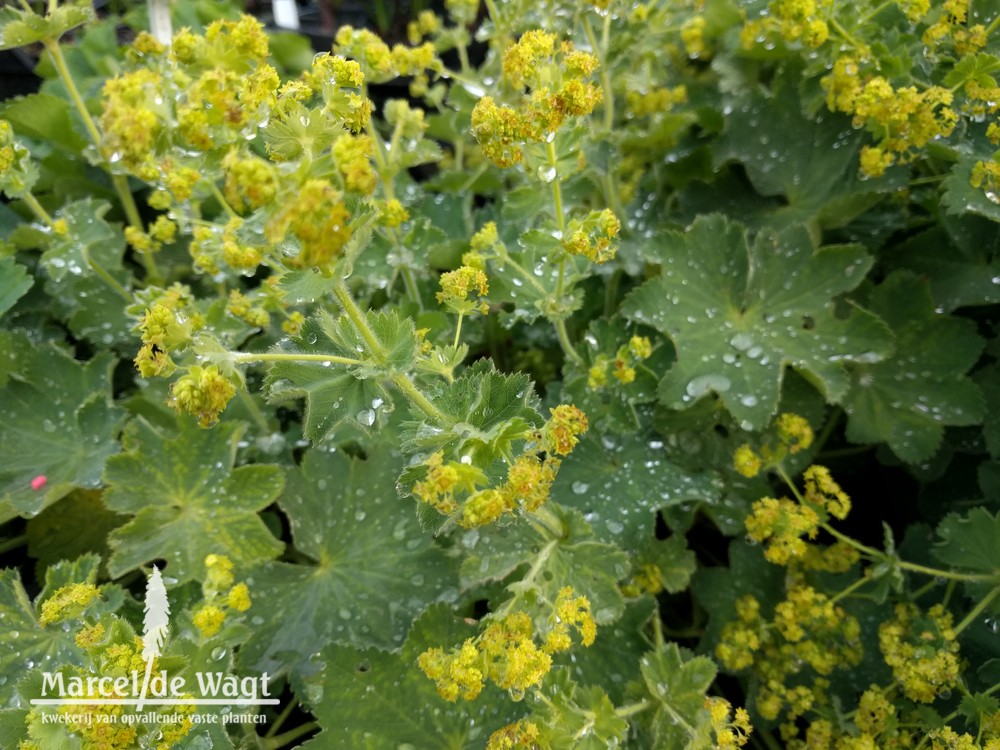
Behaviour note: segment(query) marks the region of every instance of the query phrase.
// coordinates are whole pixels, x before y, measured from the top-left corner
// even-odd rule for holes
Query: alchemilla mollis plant
[[[1000,749],[1000,258],[1000,4],[989,0],[651,0],[451,0],[413,15],[399,41],[344,25],[320,54],[221,3],[175,4],[174,34],[154,38],[141,11],[98,19],[89,3],[19,2],[0,8],[0,47],[36,54],[41,91],[0,105],[0,553],[0,747],[24,750],[363,748],[602,748]],[[174,674],[180,678],[168,720],[136,719]],[[233,714],[240,698],[270,698],[247,723]],[[204,703],[194,685],[233,699],[226,707]],[[57,686],[76,702],[44,702]],[[139,692],[138,706],[113,700]]]

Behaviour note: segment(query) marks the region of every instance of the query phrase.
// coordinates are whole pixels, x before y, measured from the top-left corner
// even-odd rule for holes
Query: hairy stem
[[[230,355],[235,363],[268,362],[279,362],[283,361],[296,362],[316,362],[347,365],[360,365],[365,363],[361,360],[334,355],[320,354],[269,352],[265,353],[247,352],[231,352]]]

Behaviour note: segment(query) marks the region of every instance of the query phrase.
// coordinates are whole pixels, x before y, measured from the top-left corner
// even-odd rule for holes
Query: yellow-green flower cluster
[[[490,737],[486,745],[487,750],[535,750],[540,734],[538,726],[534,723],[525,719],[505,726],[495,731]]]
[[[525,91],[515,106],[498,105],[492,97],[483,97],[472,111],[472,131],[487,158],[497,166],[508,167],[521,161],[524,155],[523,146],[527,143],[542,143],[558,130],[567,117],[588,115],[601,100],[601,89],[586,80],[598,68],[597,58],[589,53],[577,50],[568,41],[557,45],[555,35],[539,30],[525,32],[521,39],[505,51],[503,59],[504,76],[516,91]]]
[[[347,190],[365,195],[371,195],[376,189],[378,178],[371,161],[374,145],[371,136],[357,136],[349,134],[343,134],[334,141],[331,151]]]
[[[805,419],[793,413],[782,413],[776,419],[773,426],[777,442],[767,439],[757,452],[748,444],[741,445],[734,453],[734,467],[737,472],[748,478],[756,476],[761,469],[779,465],[789,454],[793,455],[809,447],[813,440],[813,431]]]
[[[194,365],[188,368],[187,372],[171,385],[169,405],[179,412],[197,417],[201,427],[209,427],[215,424],[221,414],[235,394],[236,388],[231,379],[222,374],[217,366],[211,365],[205,367]]]
[[[96,704],[66,705],[59,707],[60,720],[72,732],[80,737],[81,750],[131,750],[135,745],[138,733],[136,724],[122,721],[125,706],[94,702]],[[93,694],[87,696],[99,700],[100,696]]]
[[[580,642],[588,647],[595,642],[597,631],[589,600],[583,596],[576,596],[573,587],[563,587],[558,593],[550,620],[551,628],[546,635],[543,647],[544,651],[551,654],[567,650],[571,647],[570,627],[574,629],[580,637]]]
[[[37,171],[31,159],[29,150],[15,140],[13,129],[8,121],[0,119],[0,188],[9,198],[20,198],[29,192],[37,178]]]
[[[107,80],[102,89],[103,109],[100,121],[103,139],[102,146],[103,155],[112,161],[121,161],[134,170],[151,158],[154,143],[161,129],[164,112],[162,104],[158,106],[157,101],[161,101],[165,83],[161,75],[150,68],[142,67]]]
[[[953,92],[940,86],[929,86],[919,90],[915,86],[895,87],[883,76],[871,76],[862,82],[858,58],[844,55],[834,63],[833,71],[820,82],[827,92],[827,104],[830,109],[853,115],[855,127],[866,126],[880,137],[878,145],[865,147],[861,155],[861,170],[872,177],[881,176],[890,165],[909,162],[929,141],[950,135],[958,121],[957,112],[952,108]]]
[[[752,728],[747,710],[741,707],[737,708],[733,711],[732,706],[726,699],[714,697],[708,697],[705,701],[705,706],[709,712],[713,732],[715,736],[715,750],[735,750],[746,745],[752,732]]]
[[[653,563],[640,563],[634,565],[629,581],[620,587],[623,595],[630,598],[636,597],[646,594],[656,595],[663,590],[662,572],[659,566]]]
[[[968,25],[968,15],[969,3],[965,0],[945,0],[940,6],[940,14],[935,22],[929,25],[923,33],[922,40],[929,49],[935,50],[943,46],[951,46],[957,56],[962,56],[980,51],[988,41],[987,28],[981,24]],[[927,13],[926,0],[918,4]]]
[[[611,241],[619,234],[621,225],[619,220],[609,208],[601,211],[593,211],[585,219],[574,219],[570,221],[562,245],[569,254],[583,256],[596,263],[604,263],[613,259],[617,248]]]
[[[439,451],[430,456],[425,462],[427,468],[425,477],[413,485],[412,492],[419,500],[432,506],[441,514],[449,515],[457,510],[459,505],[456,493],[473,492],[478,484],[486,481],[486,476],[481,470],[469,464],[454,461],[445,463],[443,453]]]
[[[925,615],[913,604],[903,603],[896,606],[894,619],[882,623],[879,630],[879,644],[884,660],[888,664],[907,697],[917,702],[932,703],[943,691],[949,691],[958,684],[960,673],[956,635],[953,629],[951,614],[940,605],[934,605]]]
[[[409,212],[398,199],[393,198],[381,204],[379,208],[379,218],[383,225],[390,228],[398,228],[411,217]]]
[[[549,453],[563,456],[568,455],[579,442],[578,436],[586,432],[590,426],[587,417],[577,406],[562,404],[550,410],[551,417],[542,429],[542,448]]]
[[[40,624],[45,625],[61,622],[67,619],[78,617],[100,594],[96,586],[88,583],[75,583],[57,589],[42,605],[39,620]]]
[[[834,517],[842,520],[846,518],[851,508],[851,502],[849,497],[832,478],[828,469],[818,465],[812,465],[803,473],[804,483],[804,498],[806,502],[821,508]]]
[[[439,71],[442,67],[432,43],[426,43],[411,47],[399,44],[395,45],[390,49],[375,33],[365,29],[356,29],[350,26],[342,26],[335,36],[335,51],[358,62],[367,79],[377,83],[386,81],[399,76],[423,75],[427,70]]]
[[[419,655],[417,663],[426,676],[435,681],[438,692],[445,700],[454,702],[459,698],[472,701],[479,695],[487,679],[513,693],[521,693],[541,682],[552,666],[552,654],[568,649],[572,644],[570,627],[577,632],[583,645],[590,646],[596,637],[596,625],[591,614],[589,600],[582,596],[575,596],[572,588],[566,587],[560,591],[552,609],[553,624],[540,646],[536,643],[534,623],[527,613],[518,611],[491,619],[486,627],[477,637],[468,639],[459,647],[447,653],[442,648],[432,648]]]
[[[229,612],[243,613],[251,607],[251,601],[247,585],[243,582],[234,584],[233,565],[230,559],[224,555],[209,554],[205,559],[206,574],[202,586],[205,603],[193,614],[192,621],[203,637],[208,638],[218,633]]]
[[[168,290],[145,311],[138,325],[143,343],[134,361],[138,370],[143,377],[169,376],[176,368],[169,353],[184,348],[190,341],[191,335],[198,320],[186,310],[191,300],[190,293],[186,287],[176,286]]]
[[[821,46],[829,37],[829,25],[821,16],[821,11],[831,8],[833,4],[831,0],[787,0],[770,0],[767,14],[747,22],[741,31],[740,39],[744,47],[749,48],[776,35],[788,43],[800,43],[813,48]]]
[[[676,105],[686,103],[688,98],[687,89],[683,84],[672,88],[660,87],[647,92],[629,90],[626,96],[627,112],[634,117],[642,117],[667,112],[673,109]]]
[[[599,390],[607,384],[609,367],[614,378],[624,385],[634,382],[636,375],[635,365],[652,355],[652,345],[648,337],[640,336],[633,336],[628,343],[619,348],[613,360],[603,354],[596,357],[593,364],[588,371],[588,387],[594,390]]]
[[[722,665],[735,671],[751,669],[758,682],[757,707],[763,717],[774,720],[784,710],[791,721],[815,706],[828,701],[826,677],[836,669],[856,665],[861,660],[860,624],[826,595],[803,583],[795,583],[784,600],[776,606],[772,623],[768,623],[761,617],[759,604],[753,596],[745,596],[736,602],[737,619],[725,625],[715,652]]]
[[[265,235],[269,241],[276,244],[289,235],[298,240],[300,250],[293,264],[304,267],[325,267],[339,256],[351,235],[349,224],[350,216],[341,194],[326,179],[309,179],[295,191],[288,202],[270,219],[265,228]]]
[[[277,174],[273,166],[266,161],[250,154],[244,154],[233,148],[222,161],[223,172],[225,176],[224,195],[229,205],[237,211],[252,210],[270,204],[275,198],[279,187]]]
[[[442,274],[440,278],[441,291],[437,292],[437,300],[453,312],[462,315],[475,311],[485,315],[490,307],[484,298],[488,293],[488,278],[483,270],[464,265],[455,270]],[[468,299],[470,294],[474,295],[472,299]]]
[[[267,327],[270,321],[270,317],[267,311],[259,305],[255,305],[252,299],[235,288],[230,291],[226,307],[227,312],[251,326],[262,328]]]
[[[747,517],[745,524],[749,537],[756,542],[765,544],[764,556],[769,562],[779,565],[786,565],[795,560],[805,556],[808,546],[803,537],[814,539],[817,535],[821,518],[812,507],[801,505],[786,498],[777,499],[766,497],[753,503],[751,515]]]
[[[560,461],[552,457],[541,458],[531,453],[525,453],[518,457],[508,469],[506,481],[497,487],[477,489],[488,480],[484,473],[470,464],[452,461],[445,464],[442,451],[427,458],[425,477],[413,485],[412,492],[417,499],[432,506],[441,514],[450,515],[460,510],[459,525],[470,528],[494,522],[504,514],[520,509],[531,512],[547,501]]]

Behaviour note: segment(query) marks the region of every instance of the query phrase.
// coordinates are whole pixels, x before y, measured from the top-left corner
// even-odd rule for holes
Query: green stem
[[[361,360],[334,355],[297,353],[284,353],[270,352],[266,353],[246,352],[230,352],[231,359],[237,363],[266,362],[279,362],[283,361],[298,362],[318,362],[352,366],[365,364]]]
[[[615,311],[615,303],[616,303],[621,280],[624,275],[623,268],[616,268],[612,274],[605,289],[605,300],[604,311],[605,317],[611,318]]]
[[[277,750],[289,745],[302,736],[320,729],[318,722],[308,722],[284,733],[264,740],[261,743],[262,750]]]
[[[463,318],[463,313],[460,312],[458,315],[453,345],[453,347],[457,348],[459,344]]]
[[[81,117],[91,139],[99,150],[101,143],[101,135],[71,75],[58,42],[54,40],[48,40],[43,43],[52,59],[59,76],[63,82],[69,95]]]
[[[578,366],[584,366],[584,359],[578,354],[570,340],[564,319],[559,319],[554,321],[554,325],[560,345],[565,355]]]
[[[334,294],[358,331],[368,345],[370,354],[378,361],[384,360],[385,354],[383,347],[367,324],[363,313],[351,296],[345,284],[341,281],[333,289]]]
[[[565,239],[565,233],[566,229],[560,179],[557,171],[557,157],[553,140],[546,143],[546,155],[549,168],[554,172],[551,182],[555,213],[558,228],[562,239]]]
[[[80,247],[81,251],[81,255],[92,271],[96,274],[114,291],[125,300],[131,303],[133,298],[126,288],[122,285],[105,269],[92,258],[89,252],[89,246],[85,243],[81,243]]]
[[[422,411],[430,418],[442,424],[450,424],[452,420],[431,402],[404,373],[397,373],[392,376],[392,383],[409,399],[411,403]]]
[[[275,736],[283,724],[298,705],[299,702],[297,698],[293,698],[277,717],[272,725],[264,736],[265,739],[269,739]]]
[[[368,345],[371,356],[378,362],[384,362],[386,355],[384,348],[368,325],[361,310],[351,296],[345,284],[341,281],[334,288],[334,294],[359,333]],[[395,373],[391,378],[392,383],[409,399],[411,403],[431,418],[440,423],[447,424],[451,422],[450,418],[434,406],[429,400],[404,373]]]
[[[424,311],[423,305],[412,269],[406,265],[401,265],[399,268],[400,274],[403,280],[406,293],[411,302],[417,306],[420,313]],[[392,230],[392,237],[394,244],[398,245],[398,241],[395,232]]]
[[[1000,13],[986,28],[985,33],[987,37],[1000,25]]]
[[[38,219],[47,225],[51,229],[53,226],[54,222],[51,216],[38,201],[32,193],[27,192],[21,199],[35,215]]]
[[[819,453],[825,445],[831,435],[833,430],[839,422],[843,414],[843,410],[837,406],[830,415],[820,434],[817,437],[813,444],[814,453]]]
[[[540,284],[536,278],[521,265],[510,256],[506,249],[501,246],[497,248],[497,256],[504,264],[513,268],[526,281],[537,291],[542,294],[547,294],[547,290]]]
[[[1000,587],[995,587],[982,599],[977,604],[954,629],[956,636],[962,632],[967,627],[976,619],[980,616],[983,611],[1000,593]]]
[[[3,554],[26,544],[28,540],[26,533],[0,542],[0,554]]]
[[[213,195],[222,208],[230,219],[240,218],[236,212],[228,202],[218,186],[214,182],[209,181],[210,188]]]
[[[90,269],[97,275],[113,290],[129,303],[133,300],[132,295],[107,271],[90,257],[88,245],[80,244],[81,254]],[[23,201],[39,219],[48,225],[50,229],[54,226],[54,221],[51,216],[30,192],[21,197]]]
[[[270,427],[266,418],[251,395],[246,390],[241,388],[238,391],[239,398],[257,425],[260,430],[264,433],[270,432]]]
[[[829,18],[830,24],[840,35],[856,49],[861,46],[859,42],[831,15]]]
[[[831,603],[835,603],[840,600],[847,597],[859,588],[869,582],[870,579],[862,577],[831,598]]]

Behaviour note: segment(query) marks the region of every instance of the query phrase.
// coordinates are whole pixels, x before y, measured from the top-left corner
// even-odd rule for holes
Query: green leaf
[[[964,515],[950,514],[938,525],[937,532],[942,541],[932,548],[933,555],[947,566],[962,572],[994,576],[995,581],[973,582],[963,582],[966,592],[972,600],[981,600],[995,588],[1000,577],[1000,513],[991,514],[984,508],[977,506]],[[989,606],[989,611],[995,613],[1000,612],[1000,602],[994,599]]]
[[[710,735],[710,718],[704,705],[706,692],[716,676],[716,665],[710,658],[702,656],[684,656],[676,643],[667,643],[661,649],[647,653],[640,661],[640,669],[645,685],[651,696],[658,704],[653,722],[658,747],[666,747],[679,749],[705,747]]]
[[[380,344],[384,355],[380,357],[368,351],[370,347],[347,316],[335,318],[324,312],[305,323],[299,336],[274,350],[286,354],[325,354],[359,360],[361,364],[348,366],[326,362],[279,362],[273,365],[266,381],[271,401],[297,397],[306,397],[305,435],[311,440],[318,441],[349,419],[367,431],[389,411],[390,397],[379,381],[397,372],[407,371],[414,366],[417,352],[417,336],[412,320],[400,317],[397,312],[368,311],[367,324]]]
[[[276,363],[272,366],[265,381],[271,403],[293,398],[305,397],[304,434],[309,440],[317,442],[334,432],[343,424],[350,423],[369,429],[375,424],[377,417],[381,424],[389,397],[385,390],[377,381],[360,377],[356,373],[357,368],[313,362],[292,361]],[[312,319],[305,322],[300,335],[279,349],[283,353],[336,354],[319,321]],[[357,356],[357,351],[352,351],[351,356]]]
[[[64,559],[77,557],[87,552],[95,552],[104,557],[110,554],[106,538],[109,533],[126,521],[127,517],[109,511],[102,501],[102,491],[77,489],[27,522],[28,554],[37,561],[38,566],[50,566]]]
[[[1000,709],[1000,702],[993,696],[982,693],[976,693],[964,696],[959,704],[958,711],[962,715],[972,724],[978,724],[982,719],[984,714],[993,714]]]
[[[82,664],[82,654],[75,644],[72,635],[56,624],[45,627],[39,624],[35,609],[30,602],[17,572],[13,570],[0,570],[0,619],[3,623],[0,633],[0,673],[6,678],[0,685],[0,706],[8,706],[14,693],[18,681],[32,669],[44,663],[63,664],[67,663]]]
[[[510,527],[481,529],[478,541],[466,556],[461,568],[463,586],[467,588],[483,583],[505,579],[521,566],[530,565],[534,575],[530,580],[515,578],[508,587],[510,591],[523,594],[530,590],[551,602],[555,601],[561,588],[571,586],[577,595],[587,596],[598,626],[610,624],[620,617],[624,609],[624,601],[617,585],[629,572],[628,556],[617,547],[597,540],[590,526],[578,512],[550,503],[545,507],[562,528],[542,531],[524,522]]]
[[[57,7],[45,17],[10,7],[0,9],[0,50],[10,49],[48,40],[56,40],[69,30],[95,19],[91,3],[86,0],[77,0]]]
[[[974,81],[984,87],[991,87],[996,85],[996,81],[990,74],[1000,70],[1000,58],[990,54],[981,53],[973,55],[969,54],[962,57],[944,77],[942,81],[942,85],[954,91],[962,87],[969,81]]]
[[[760,602],[762,611],[767,614],[784,596],[784,569],[767,562],[759,545],[751,545],[740,538],[730,543],[728,550],[729,567],[716,566],[700,568],[693,577],[692,590],[696,600],[709,614],[709,621],[700,647],[708,653],[717,644],[723,625],[736,618],[735,602],[741,596],[752,595]]]
[[[639,659],[649,648],[649,639],[645,632],[652,617],[660,617],[655,600],[652,596],[644,596],[627,602],[623,616],[613,624],[599,628],[595,642],[588,648],[576,648],[566,666],[579,684],[601,685],[615,703],[619,704],[626,700],[630,681],[635,678],[633,670]]]
[[[859,246],[826,247],[814,252],[807,231],[797,226],[776,234],[763,230],[750,245],[742,228],[717,215],[698,218],[686,233],[667,232],[652,252],[663,265],[661,275],[633,291],[623,303],[623,311],[631,319],[652,326],[671,338],[678,352],[677,364],[660,381],[660,399],[671,408],[682,408],[713,392],[746,429],[762,429],[776,411],[785,365],[792,366],[818,388],[829,401],[840,402],[850,385],[844,363],[881,360],[891,351],[891,336],[878,318],[856,307],[844,317],[836,317],[832,298],[859,285],[873,261]]]
[[[33,279],[29,276],[25,267],[16,263],[13,257],[0,258],[0,317],[12,307],[33,285]]]
[[[115,436],[126,413],[113,405],[111,394],[111,375],[114,357],[106,352],[85,364],[78,362],[50,344],[36,344],[20,333],[0,332],[0,357],[10,362],[10,377],[6,387],[0,390],[0,455],[4,456],[0,471],[0,520],[6,520],[16,515],[33,516],[77,487],[94,487],[98,485],[105,460],[120,449]],[[32,481],[44,476],[44,484],[33,490]]]
[[[312,750],[331,748],[364,748],[368,750],[398,750],[402,748],[447,748],[451,750],[479,750],[493,731],[514,720],[518,712],[517,706],[495,687],[489,684],[475,701],[447,702],[438,695],[434,683],[416,667],[416,658],[427,648],[437,646],[446,649],[476,635],[476,629],[455,617],[444,606],[432,607],[416,622],[400,654],[392,654],[373,649],[362,651],[339,645],[329,645],[321,651],[322,669],[295,688],[323,729],[322,733],[303,746]]]
[[[442,386],[432,397],[434,405],[449,419],[450,427],[444,431],[438,423],[419,422],[410,424],[402,439],[411,446],[424,450],[443,450],[454,455],[469,455],[478,463],[488,463],[510,450],[511,444],[532,428],[540,425],[542,421],[538,411],[538,401],[530,378],[521,372],[509,375],[498,372],[489,360],[479,360],[452,382]]]
[[[287,488],[279,504],[287,516],[296,550],[312,560],[313,564],[266,563],[253,570],[251,589],[267,606],[267,613],[239,654],[244,665],[263,671],[272,671],[282,664],[294,670],[305,663],[311,654],[332,642],[383,648],[399,647],[416,616],[432,601],[455,593],[451,564],[429,536],[420,532],[416,520],[396,491],[394,482],[401,466],[400,456],[379,450],[365,460],[348,458],[342,451],[312,451],[307,454],[300,469],[289,472]]]
[[[600,319],[592,321],[584,337],[587,346],[579,347],[582,363],[567,361],[563,367],[564,402],[573,403],[587,414],[591,430],[601,434],[607,433],[632,434],[644,427],[645,405],[656,402],[659,375],[674,362],[674,348],[660,337],[652,337],[653,351],[650,357],[634,364],[635,378],[631,383],[623,384],[614,377],[614,362],[621,347],[627,345],[632,335],[640,333],[619,318],[610,320]],[[595,364],[608,380],[603,387],[595,388],[590,385],[590,373]]]
[[[883,362],[857,365],[852,380],[852,389],[843,403],[849,417],[846,434],[849,440],[858,443],[885,441],[897,456],[911,463],[918,463],[932,456],[940,444],[945,426],[978,424],[982,420],[984,405],[978,386],[965,374],[979,358],[983,344],[972,321],[942,316],[935,312],[927,284],[908,272],[896,272],[872,292],[869,307],[891,327],[898,345],[893,355]]]
[[[972,240],[977,240],[972,248],[956,248],[944,228],[936,226],[904,243],[899,244],[889,260],[899,267],[911,270],[928,281],[934,305],[947,313],[964,306],[995,304],[1000,302],[1000,254],[998,250],[998,225],[971,214],[962,216],[964,229],[972,225],[981,231],[969,228]]]
[[[129,287],[129,275],[123,264],[125,241],[121,230],[108,224],[103,218],[110,208],[110,204],[90,198],[65,205],[55,216],[67,221],[67,234],[50,236],[40,262],[49,277],[44,289],[52,301],[54,312],[66,321],[73,333],[105,348],[114,344],[138,348],[137,338],[132,329],[136,322],[125,313],[126,301],[91,269],[88,258],[109,273],[122,287]]]
[[[828,227],[842,226],[877,201],[877,193],[891,187],[890,178],[861,181],[858,176],[858,154],[865,137],[863,132],[853,127],[849,118],[825,112],[812,118],[804,116],[795,85],[784,82],[775,94],[765,94],[763,86],[746,87],[735,100],[726,132],[719,138],[714,149],[716,167],[731,159],[741,161],[758,193],[764,196],[785,196],[785,203],[765,213],[765,221],[776,228],[807,222]]]
[[[980,144],[980,148],[974,153],[962,153],[948,175],[942,183],[942,203],[950,214],[960,215],[969,212],[985,217],[995,222],[1000,221],[1000,197],[993,192],[972,186],[971,181],[974,166],[978,161],[990,161],[993,148]]]
[[[980,385],[986,406],[983,430],[987,448],[993,457],[1000,457],[1000,364],[995,363],[976,371],[976,382]]]
[[[561,465],[551,493],[552,498],[562,504],[580,510],[600,541],[615,544],[627,550],[635,550],[654,535],[656,512],[664,507],[694,500],[702,500],[710,503],[718,499],[721,489],[717,480],[708,473],[692,471],[673,462],[664,454],[662,441],[652,438],[644,440],[639,435],[598,437],[587,435]]]
[[[278,497],[285,483],[281,467],[256,465],[233,468],[237,445],[246,428],[241,424],[224,423],[211,430],[199,429],[192,419],[178,419],[179,429],[176,435],[165,434],[141,418],[131,422],[122,442],[127,452],[108,461],[103,479],[110,486],[104,501],[111,510],[135,515],[131,520],[108,537],[113,551],[107,566],[113,578],[159,558],[167,561],[167,574],[178,582],[203,578],[206,572],[204,558],[210,553],[227,555],[238,568],[279,555],[284,545],[272,536],[258,514]]]
[[[544,747],[560,748],[571,747],[575,750],[603,750],[620,746],[628,731],[629,723],[616,715],[614,705],[601,687],[576,685],[566,669],[556,671],[545,679],[546,699],[533,701],[537,706],[531,718],[540,728]]]
[[[11,123],[16,133],[40,141],[59,145],[71,153],[78,154],[89,144],[88,139],[74,129],[73,105],[65,99],[48,94],[32,94],[28,96],[6,101],[0,107],[0,115]]]

